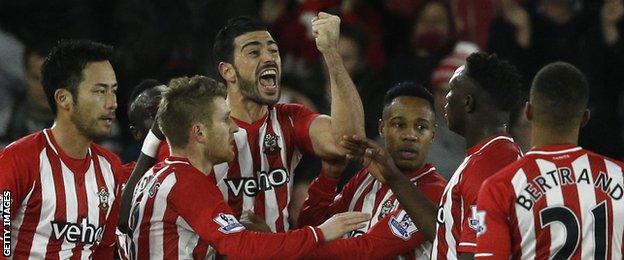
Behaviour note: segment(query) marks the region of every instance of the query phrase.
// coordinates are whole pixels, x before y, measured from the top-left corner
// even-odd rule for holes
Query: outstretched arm
[[[342,59],[338,51],[338,44],[340,32],[340,17],[321,12],[312,20],[312,29],[315,37],[317,48],[321,52],[326,63],[330,80],[331,94],[331,117],[323,116],[318,116],[310,126],[310,135],[314,148],[315,153],[323,159],[336,159],[345,154],[341,152],[337,143],[343,135],[365,135],[364,124],[364,115],[362,103],[356,88],[345,67]]]
[[[123,190],[121,198],[121,204],[119,212],[119,218],[118,229],[122,232],[126,234],[130,232],[128,228],[128,220],[134,189],[138,182],[147,170],[149,170],[156,162],[156,155],[158,147],[161,141],[166,139],[156,123],[154,123],[150,131],[144,141],[143,146],[135,167]]]

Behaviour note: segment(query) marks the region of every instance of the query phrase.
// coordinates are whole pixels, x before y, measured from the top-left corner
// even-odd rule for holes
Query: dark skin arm
[[[399,201],[412,220],[425,236],[427,240],[433,241],[436,235],[436,225],[437,207],[427,199],[405,175],[397,168],[389,154],[383,148],[373,141],[355,135],[353,136],[344,136],[340,143],[343,148],[347,150],[347,159],[361,161],[365,167],[369,169],[371,174],[378,180],[389,185]]]
[[[121,201],[118,229],[122,232],[126,234],[130,232],[128,225],[128,221],[132,200],[134,189],[139,181],[146,171],[150,169],[156,163],[156,159],[145,154],[141,153],[138,159],[135,167],[132,172],[130,177],[127,182],[122,194]],[[157,124],[154,123],[151,130],[158,139],[163,140],[165,139],[164,134],[160,130]]]

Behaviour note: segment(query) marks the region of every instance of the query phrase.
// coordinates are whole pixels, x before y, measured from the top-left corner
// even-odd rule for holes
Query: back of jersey
[[[624,191],[622,163],[571,145],[557,145],[529,151],[522,160],[505,169],[489,181],[489,187],[483,187],[480,194],[492,194],[479,199],[479,208],[483,213],[483,230],[478,241],[478,256],[490,256],[503,254],[507,250],[512,258],[535,259],[622,259],[622,240],[624,233]],[[503,244],[488,246],[488,242],[503,241],[502,235],[495,235],[496,232],[508,234],[509,243],[506,250],[496,247]],[[505,222],[505,228],[498,224]],[[504,208],[499,210],[493,207]]]

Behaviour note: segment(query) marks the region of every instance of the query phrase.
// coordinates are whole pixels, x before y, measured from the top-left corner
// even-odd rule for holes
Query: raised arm
[[[365,135],[364,124],[364,115],[362,103],[356,88],[353,82],[344,66],[343,61],[338,51],[338,46],[340,31],[340,17],[322,12],[321,12],[313,19],[312,28],[316,41],[317,48],[321,52],[326,63],[330,80],[331,94],[331,116],[318,116],[310,126],[310,135],[314,148],[315,153],[322,158],[327,159],[336,159],[344,155],[337,143],[343,135]]]
[[[135,167],[130,176],[123,190],[121,200],[121,204],[119,212],[119,218],[118,229],[122,232],[127,234],[129,232],[127,220],[128,220],[134,189],[138,182],[147,170],[149,170],[156,162],[156,155],[158,147],[161,141],[166,139],[156,123],[154,123],[148,135],[144,140],[143,146]]]

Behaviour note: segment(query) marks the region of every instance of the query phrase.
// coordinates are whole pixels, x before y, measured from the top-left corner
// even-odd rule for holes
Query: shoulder
[[[45,137],[42,131],[41,131],[21,138],[17,140],[6,146],[4,150],[0,154],[3,158],[22,158],[30,160],[33,156],[37,156],[40,151],[44,148],[45,144]]]
[[[318,114],[317,113],[304,106],[300,104],[292,103],[278,103],[273,106],[277,113],[279,114],[293,116],[299,116],[309,114],[314,115]]]
[[[117,155],[111,151],[104,147],[98,144],[93,143],[92,142],[91,147],[94,153],[105,158],[110,164],[117,166],[121,166],[122,162],[118,155]]]
[[[584,149],[582,150],[587,153],[589,157],[594,157],[598,159],[604,160],[606,164],[616,165],[620,167],[622,169],[624,169],[624,164],[622,161],[606,156]]]

